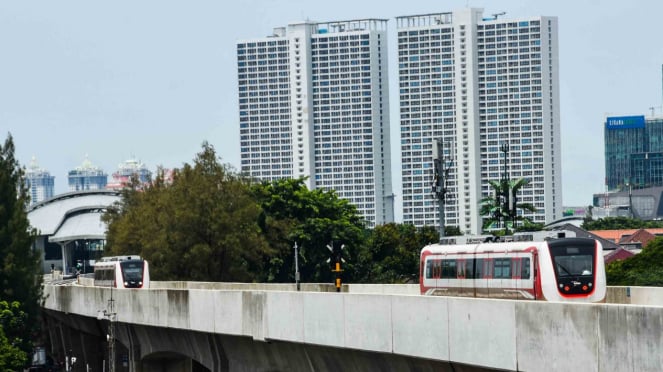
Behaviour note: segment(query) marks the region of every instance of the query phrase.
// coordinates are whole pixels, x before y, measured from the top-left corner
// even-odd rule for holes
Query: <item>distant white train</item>
[[[475,243],[450,245],[438,244],[428,245],[422,249],[420,259],[420,290],[421,294],[476,297],[488,297],[518,299],[557,301],[604,302],[606,293],[606,281],[602,247],[599,241],[593,239],[573,237],[538,241],[520,241],[489,243]]]
[[[148,289],[150,284],[149,267],[148,262],[140,257],[134,255],[124,256],[105,257],[94,264],[94,286],[122,288],[127,288]]]

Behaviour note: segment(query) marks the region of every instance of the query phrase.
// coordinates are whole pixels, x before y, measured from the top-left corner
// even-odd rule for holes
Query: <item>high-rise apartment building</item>
[[[646,118],[642,115],[634,116],[618,116],[606,118],[604,135],[605,143],[605,153],[606,185],[609,190],[624,190],[630,188],[641,188],[657,186],[663,186],[663,118],[659,117]]]
[[[35,157],[33,157],[30,166],[26,170],[25,175],[25,179],[31,199],[30,205],[33,205],[50,198],[54,196],[54,176],[51,176],[48,171],[39,167]]]
[[[145,184],[151,181],[152,174],[143,163],[135,159],[131,159],[119,164],[117,171],[112,174],[112,179],[106,186],[106,188],[113,189],[120,189],[130,184],[132,177],[136,177],[140,183]]]
[[[437,199],[431,192],[434,175],[433,162],[433,145],[441,140],[445,164],[449,167],[448,192],[444,214],[446,226],[458,226],[463,232],[476,234],[482,231],[482,218],[479,214],[481,200],[494,192],[488,181],[503,179],[505,171],[509,179],[526,178],[531,182],[518,193],[518,201],[533,204],[538,210],[534,213],[517,211],[537,223],[550,222],[561,217],[562,205],[558,67],[557,17],[530,17],[522,19],[505,19],[499,14],[484,19],[482,9],[471,8],[453,12],[397,17],[403,196],[403,221],[418,226],[440,224]]]
[[[69,191],[97,190],[106,188],[108,175],[101,169],[92,165],[87,156],[81,166],[77,167],[73,170],[69,171],[68,178]]]
[[[276,28],[270,37],[237,42],[240,127],[241,169],[244,174],[263,180],[307,176],[309,189],[334,189],[338,196],[354,204],[370,226],[391,222],[394,218],[391,170],[387,62],[387,20],[379,19],[358,20],[320,23],[307,22],[290,24],[286,27]]]

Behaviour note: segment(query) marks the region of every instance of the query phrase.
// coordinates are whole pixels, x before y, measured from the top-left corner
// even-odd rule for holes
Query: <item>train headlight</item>
[[[592,287],[592,283],[591,282],[587,284],[589,285],[587,286]]]
[[[563,284],[560,283],[559,286],[561,288],[563,288]]]
[[[141,286],[144,284],[142,283],[144,282],[140,281],[137,283]]]
[[[129,283],[126,281],[124,283],[125,287],[128,286]]]

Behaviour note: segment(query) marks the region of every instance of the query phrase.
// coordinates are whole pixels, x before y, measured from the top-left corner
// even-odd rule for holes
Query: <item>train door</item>
[[[457,276],[456,280],[457,284],[457,292],[459,296],[468,297],[474,296],[472,264],[472,260],[468,260],[465,256],[456,260],[457,264]]]
[[[513,297],[517,299],[524,299],[525,297],[523,293],[522,279],[523,257],[516,256],[511,258],[511,281],[513,293]]]
[[[486,254],[482,254],[481,257],[476,259],[475,274],[475,297],[491,297],[491,292],[493,291],[491,288],[492,284],[493,268],[493,260],[490,253]]]
[[[426,261],[426,267],[425,272],[424,283],[425,287],[432,289],[431,294],[441,294],[442,289],[440,288],[441,284],[442,259],[438,256],[429,256]]]
[[[514,298],[515,294],[512,290],[513,286],[512,271],[512,259],[508,256],[502,256],[493,258],[493,279],[491,282],[491,297],[508,298]]]
[[[538,300],[542,299],[541,284],[541,280],[539,270],[539,265],[538,252],[534,251],[532,254],[532,285],[534,300]]]

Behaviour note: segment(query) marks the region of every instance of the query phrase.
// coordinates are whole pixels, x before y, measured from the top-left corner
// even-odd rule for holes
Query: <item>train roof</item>
[[[521,252],[526,250],[529,248],[538,248],[543,246],[547,243],[544,241],[519,241],[515,242],[495,242],[472,244],[457,244],[453,245],[435,244],[428,245],[422,248],[422,253],[427,251],[432,254],[444,254],[473,253],[481,253],[500,252],[504,253],[513,252]]]
[[[101,262],[107,262],[120,261],[137,260],[141,260],[142,258],[138,255],[125,255],[123,256],[115,256],[103,257],[98,261]]]

